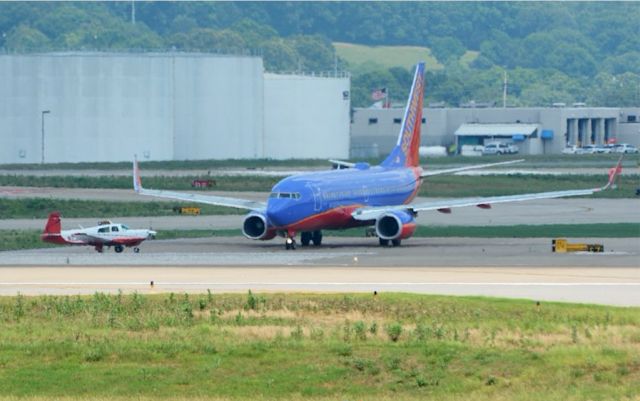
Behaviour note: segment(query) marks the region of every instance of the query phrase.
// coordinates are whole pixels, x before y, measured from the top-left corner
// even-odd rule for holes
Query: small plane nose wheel
[[[292,237],[287,237],[285,241],[285,246],[286,250],[295,250],[296,248],[296,243],[294,238]]]
[[[138,253],[140,252],[140,248],[138,247],[136,247],[133,249],[134,253]]]
[[[118,253],[119,253],[123,252],[124,248],[122,245],[116,245],[114,248],[115,252]]]

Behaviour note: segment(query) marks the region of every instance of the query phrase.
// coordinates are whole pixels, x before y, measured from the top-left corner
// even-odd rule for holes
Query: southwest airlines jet
[[[374,226],[381,246],[399,246],[402,240],[411,237],[416,228],[415,218],[418,212],[435,210],[444,213],[450,213],[452,208],[475,206],[481,208],[490,208],[491,204],[573,196],[589,195],[609,188],[621,170],[619,161],[616,168],[611,170],[608,184],[599,188],[524,194],[518,195],[439,200],[412,203],[420,187],[423,177],[517,162],[513,161],[464,167],[430,172],[419,167],[419,150],[424,91],[424,63],[418,63],[396,146],[380,165],[371,167],[366,163],[338,162],[349,168],[292,175],[275,184],[266,203],[233,198],[147,189],[142,187],[137,161],[134,161],[133,178],[134,189],[138,194],[244,209],[250,211],[244,220],[242,230],[246,237],[256,240],[268,240],[278,236],[285,238],[286,249],[295,249],[295,237],[299,232],[302,245],[320,245],[322,240],[322,230]]]

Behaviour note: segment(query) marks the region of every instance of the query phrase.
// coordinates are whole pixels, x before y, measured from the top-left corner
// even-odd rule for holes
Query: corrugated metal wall
[[[42,156],[41,122],[43,110],[51,110],[45,117],[45,162],[129,161],[135,153],[142,160],[226,159],[233,158],[347,157],[349,144],[349,101],[343,99],[343,91],[349,91],[349,79],[264,75],[262,59],[258,57],[228,56],[197,54],[152,54],[58,53],[37,55],[0,55],[0,163],[39,163]]]
[[[350,82],[349,78],[321,78],[306,76],[265,74],[265,154],[277,159],[300,158],[349,158],[349,146],[350,102],[349,98]]]

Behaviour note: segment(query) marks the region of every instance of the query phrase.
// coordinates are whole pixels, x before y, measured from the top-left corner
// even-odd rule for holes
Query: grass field
[[[431,53],[430,49],[425,47],[411,46],[370,46],[347,43],[335,42],[333,44],[339,57],[347,61],[352,72],[357,73],[375,66],[387,69],[393,67],[402,67],[408,70],[412,70],[419,59],[425,61],[427,70],[441,70],[443,67]]]
[[[640,309],[481,298],[393,294],[220,294],[106,295],[98,293],[93,296],[1,297],[0,302],[0,399],[72,399],[77,400],[204,399],[425,400],[637,400],[640,393]]]
[[[413,237],[463,237],[486,238],[625,238],[640,238],[640,225],[635,223],[609,223],[607,224],[574,224],[540,225],[490,226],[418,226]],[[0,251],[52,247],[56,245],[40,242],[40,230],[0,230]],[[223,229],[159,230],[157,240],[167,240],[181,238],[194,238],[219,237],[242,236],[241,229]],[[364,237],[364,228],[337,231],[324,231],[325,236],[352,237]]]
[[[173,210],[173,206],[200,206],[202,215],[216,215],[239,214],[243,212],[237,209],[203,204],[186,204],[182,202],[130,202],[108,201],[73,200],[37,198],[13,199],[0,199],[0,219],[24,218],[45,219],[51,211],[59,211],[63,218],[90,217],[104,218],[138,216],[142,217],[151,216],[162,216],[177,215]]]

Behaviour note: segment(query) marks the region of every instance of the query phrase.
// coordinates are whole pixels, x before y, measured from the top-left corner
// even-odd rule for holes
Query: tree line
[[[509,71],[509,105],[541,106],[557,102],[584,102],[598,106],[631,106],[640,104],[640,3],[630,2],[589,3],[479,2],[426,2],[163,2],[15,3],[0,3],[0,47],[12,52],[71,50],[167,50],[257,54],[263,57],[266,71],[323,71],[338,68],[352,71],[353,106],[369,106],[371,89],[389,86],[393,101],[403,102],[411,81],[411,72],[400,67],[359,70],[337,57],[332,42],[340,41],[371,45],[415,45],[429,47],[444,69],[428,72],[427,102],[443,102],[454,106],[468,101],[501,103],[503,73]],[[479,51],[479,56],[468,65],[459,59],[468,50]]]

